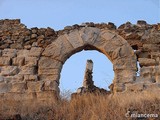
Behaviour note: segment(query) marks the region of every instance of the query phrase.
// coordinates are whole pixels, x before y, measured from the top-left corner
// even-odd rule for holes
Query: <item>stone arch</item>
[[[40,58],[38,68],[38,72],[39,78],[45,82],[44,87],[45,90],[54,90],[59,91],[59,87],[58,89],[59,83],[60,75],[62,67],[66,60],[72,55],[84,49],[85,50],[97,50],[105,55],[113,64],[114,75],[113,86],[112,88],[114,92],[120,92],[125,90],[125,84],[128,83],[133,82],[135,78],[137,69],[136,63],[137,61],[134,52],[126,40],[125,40],[120,36],[113,32],[106,29],[101,29],[90,27],[82,27],[84,28],[72,30],[68,33],[59,36],[58,38],[45,48]]]

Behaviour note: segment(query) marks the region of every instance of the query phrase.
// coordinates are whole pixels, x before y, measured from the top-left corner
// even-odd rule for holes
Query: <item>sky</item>
[[[147,23],[151,24],[155,24],[160,22],[160,0],[0,0],[0,19],[21,19],[21,22],[25,24],[29,28],[35,27],[42,28],[50,27],[56,30],[60,30],[69,25],[80,24],[85,22],[104,23],[113,22],[117,26],[118,26],[128,21],[132,23],[136,24],[137,20],[143,20],[147,21]],[[61,73],[60,84],[60,90],[68,90],[75,91],[78,87],[82,86],[82,82],[83,80],[85,67],[87,59],[93,59],[94,65],[93,78],[95,82],[95,85],[107,89],[108,85],[112,83],[113,78],[114,74],[112,64],[105,55],[96,51],[83,51],[73,55],[66,61],[64,65]]]

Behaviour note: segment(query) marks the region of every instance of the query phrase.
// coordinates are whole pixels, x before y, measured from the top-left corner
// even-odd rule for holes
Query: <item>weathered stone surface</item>
[[[125,58],[126,56],[126,58],[130,55],[134,56],[134,53],[130,46],[127,44],[125,45],[124,45],[120,47],[119,47],[113,51],[112,56],[112,60],[120,58]],[[129,53],[129,51],[130,51],[130,52]]]
[[[30,51],[29,52],[29,56],[34,57],[39,57],[41,54],[43,50],[42,48],[38,47],[32,47]]]
[[[155,83],[156,81],[154,75],[155,77],[155,68],[153,66],[145,67],[144,66],[139,70],[141,71],[140,78],[138,81],[141,81],[145,83]]]
[[[42,100],[46,100],[47,97],[47,99],[56,100],[58,96],[57,95],[57,91],[45,91],[41,92],[37,92],[37,99]]]
[[[156,83],[152,83],[154,84],[145,84],[145,88],[150,91],[155,90],[160,90],[160,84]]]
[[[29,81],[28,83],[27,81],[27,91],[30,92],[39,92],[43,90],[43,86],[44,82],[42,81],[35,81],[37,82],[33,81]]]
[[[143,66],[140,70],[141,71],[141,75],[146,76],[149,74],[151,74],[153,70],[153,67],[149,67],[151,66],[147,67]]]
[[[21,43],[14,43],[16,44],[12,44],[10,47],[13,49],[23,49],[23,47]]]
[[[2,56],[5,57],[10,57],[11,58],[16,57],[17,53],[16,49],[4,49],[2,52]]]
[[[114,82],[119,83],[129,83],[135,81],[135,78],[136,74],[134,70],[121,70],[114,72],[116,73],[114,77]]]
[[[22,101],[24,102],[25,105],[27,100],[28,101],[30,102],[28,102],[30,105],[31,101],[33,103],[36,98],[35,92],[30,93],[28,92],[24,93],[26,94],[22,93],[18,92],[20,93],[15,92],[17,93],[10,92],[8,94],[7,92],[3,98],[5,101],[10,102],[10,101],[14,102],[18,102],[18,106],[20,104],[21,107],[22,104],[19,103]],[[13,104],[16,106],[14,107],[17,107],[17,104]],[[14,97],[13,95],[14,93]],[[10,103],[12,104],[14,103]]]
[[[50,68],[52,69],[45,68],[41,68],[43,69],[39,69],[38,72],[39,75],[43,74],[50,75],[58,75],[60,71],[59,69],[54,69]]]
[[[37,66],[38,64],[38,58],[36,57],[25,57],[25,66],[32,66],[30,67],[34,66]]]
[[[4,76],[0,76],[0,83],[4,81]]]
[[[55,79],[54,81],[48,80],[50,81],[45,81],[44,88],[45,91],[59,91],[59,86],[58,88],[59,85],[57,81]]]
[[[39,61],[38,65],[40,69],[45,68],[51,69],[49,68],[56,69],[60,69],[62,67],[62,63],[58,61],[48,57],[41,57]]]
[[[12,83],[12,87],[10,91],[11,92],[16,92],[21,93],[25,92],[26,88],[27,88],[26,83],[27,82],[19,82],[15,83]]]
[[[117,36],[116,34],[114,37],[106,42],[104,46],[105,53],[109,55],[109,56],[112,56],[112,57],[111,58],[113,57],[113,59],[119,56],[115,56],[118,55],[119,55],[120,51],[124,52],[123,49],[128,49],[127,46],[129,44],[125,44],[124,46],[126,47],[123,47],[123,44],[124,44],[122,39],[122,41],[120,41],[120,40]],[[112,44],[112,46],[109,45]],[[118,54],[115,54],[117,53],[118,51]],[[113,56],[112,55],[113,53],[114,55]],[[129,51],[131,51],[130,49]],[[116,52],[114,53],[112,52]]]
[[[38,76],[36,75],[24,75],[24,81],[38,81]]]
[[[3,66],[2,68],[1,66],[1,71],[0,75],[5,76],[11,76],[15,75],[19,73],[19,70],[17,66]]]
[[[9,57],[0,57],[0,66],[6,66],[11,64],[11,58]]]
[[[13,65],[22,66],[24,65],[24,57],[17,57],[12,59],[12,63]]]
[[[137,56],[139,58],[150,58],[151,57],[153,59],[151,56],[152,55],[148,52],[139,52],[138,54],[136,50]]]
[[[72,54],[73,51],[74,53],[74,49],[68,41],[66,37],[63,35],[59,37],[58,38],[58,39],[51,44],[47,46],[42,54],[43,55],[49,57],[53,56],[51,57],[55,59],[56,59],[60,61],[64,61],[68,58],[70,54]]]
[[[6,93],[10,91],[12,86],[10,83],[6,83],[2,82],[4,83],[0,83],[0,95],[2,93]]]
[[[143,50],[146,51],[150,51],[155,52],[159,51],[159,46],[156,44],[143,44]]]
[[[39,75],[39,79],[45,81],[49,81],[49,80],[53,81],[54,80],[59,81],[60,77],[60,74],[54,74],[56,75],[50,74],[52,75],[46,74],[48,75],[45,74],[41,74],[43,75]]]
[[[160,35],[158,31],[153,31],[155,32],[151,32],[149,35],[149,39],[148,37],[147,42],[152,44],[156,44],[160,43]]]
[[[37,37],[37,34],[32,34],[31,37],[32,39]]]
[[[135,92],[142,91],[146,88],[145,87],[144,83],[137,83],[133,84],[129,83],[131,84],[126,84],[126,91],[134,91]]]
[[[23,75],[21,75],[17,74],[19,75],[9,76],[5,76],[4,79],[5,82],[14,82],[23,81],[23,77],[24,79]]]
[[[70,33],[71,34],[66,35],[67,39],[72,45],[74,48],[78,48],[84,45],[84,42],[80,36],[80,35],[78,30],[76,30]]]
[[[85,72],[83,83],[83,87],[87,89],[92,89],[94,85],[94,83],[92,79],[92,75],[93,71],[92,73],[93,67],[93,61],[91,60],[87,60]]]
[[[116,83],[118,84],[114,84],[113,91],[116,92],[121,92],[125,90],[125,87],[123,83]]]
[[[30,51],[28,50],[24,50],[26,49],[22,50],[18,50],[17,53],[17,57],[24,57],[28,56]]]
[[[137,60],[136,62],[136,57],[134,56],[130,58],[126,58],[116,59],[113,61],[113,69],[114,71],[119,70],[130,70],[137,71],[137,65],[136,64]]]
[[[20,70],[19,74],[26,75],[32,75],[36,74],[37,69],[35,68],[37,67],[26,66],[22,66],[18,68],[20,68]]]
[[[101,39],[106,39],[104,40],[109,41],[112,40],[115,36],[116,38],[116,35],[110,31],[108,30],[102,30],[100,34]]]
[[[81,37],[84,42],[84,44],[90,44],[90,45],[94,44],[99,36],[100,32],[100,29],[89,27],[86,27],[82,28],[79,32],[79,33]]]
[[[144,58],[140,58],[138,59],[140,66],[152,66],[156,65],[156,61],[153,59]]]

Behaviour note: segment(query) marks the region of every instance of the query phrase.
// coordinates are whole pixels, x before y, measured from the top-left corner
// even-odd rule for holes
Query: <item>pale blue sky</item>
[[[160,22],[160,0],[0,0],[0,19],[7,19],[20,18],[22,23],[24,23],[28,28],[35,27],[51,27],[56,30],[63,29],[66,25],[80,24],[84,22],[90,22],[101,23],[114,22],[118,26],[128,21],[134,23],[138,20],[146,20],[150,24],[154,24]],[[81,52],[74,55],[69,59],[66,62],[63,68],[61,78],[60,89],[70,89],[73,91],[80,87],[82,83],[84,72],[86,61],[88,59],[93,59],[94,65],[94,74],[95,85],[106,88],[112,82],[113,76],[112,64],[110,62],[103,54],[96,52],[90,51],[92,52]]]

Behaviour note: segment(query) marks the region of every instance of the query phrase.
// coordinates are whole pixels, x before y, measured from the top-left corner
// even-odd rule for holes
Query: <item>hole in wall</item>
[[[138,45],[133,45],[131,46],[133,50],[138,50]]]
[[[110,60],[103,54],[95,50],[88,51],[84,51],[84,50],[82,51],[72,55],[64,64],[61,72],[60,85],[61,94],[63,97],[63,95],[71,93],[76,92],[79,87],[82,87],[83,83],[84,76],[85,72],[86,64],[87,60],[90,59],[93,61],[93,77],[94,85],[100,88],[105,88],[103,89],[109,90],[108,86],[112,83],[114,75],[113,66]]]
[[[140,68],[141,68],[138,60],[138,56],[137,58],[137,69],[136,76],[140,76]],[[138,49],[138,45],[133,45],[131,46],[135,53]],[[136,54],[136,56],[137,56],[137,55]]]

